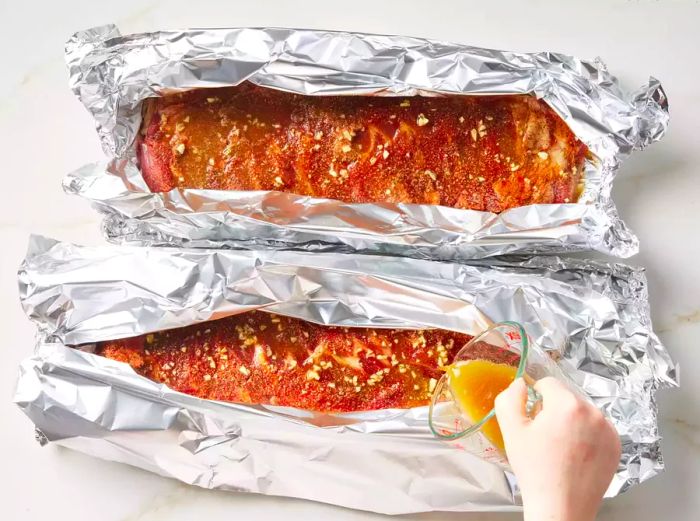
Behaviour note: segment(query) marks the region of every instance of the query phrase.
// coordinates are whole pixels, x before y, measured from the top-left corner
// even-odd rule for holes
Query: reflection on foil
[[[475,334],[494,322],[509,319],[522,323],[537,346],[557,356],[561,370],[611,419],[622,439],[623,455],[607,496],[612,496],[662,471],[655,403],[656,390],[677,385],[676,368],[651,328],[645,278],[641,270],[622,265],[560,259],[555,257],[495,259],[454,264],[403,258],[325,253],[117,247],[83,247],[34,236],[19,272],[21,305],[43,334],[35,354],[22,363],[15,401],[35,423],[41,438],[107,459],[124,462],[201,487],[298,497],[383,513],[431,511],[510,510],[519,502],[517,486],[510,472],[435,439],[428,429],[427,407],[332,415],[271,406],[252,406],[204,400],[180,393],[136,374],[128,365],[91,354],[91,343],[178,327],[260,308],[322,324],[406,328],[435,327]]]
[[[454,260],[517,252],[536,253],[592,249],[623,257],[637,253],[637,239],[620,220],[610,197],[613,178],[625,156],[663,137],[668,123],[668,104],[662,86],[653,78],[635,93],[624,93],[600,61],[590,62],[551,52],[528,54],[506,52],[406,37],[289,29],[225,29],[170,31],[121,36],[115,26],[104,26],[77,33],[65,47],[71,86],[96,120],[103,147],[112,160],[107,165],[89,165],[69,175],[64,182],[65,190],[91,200],[106,217],[104,231],[111,242],[198,247],[263,248],[293,248],[320,251],[359,251],[433,259]],[[141,125],[141,101],[167,91],[235,85],[243,81],[292,92],[311,95],[366,95],[389,96],[457,94],[473,95],[530,93],[547,101],[595,156],[586,164],[584,190],[577,204],[532,205],[508,210],[500,214],[427,205],[381,204],[346,204],[338,201],[271,192],[241,192],[206,190],[176,190],[166,193],[151,194],[138,169],[134,144]]]

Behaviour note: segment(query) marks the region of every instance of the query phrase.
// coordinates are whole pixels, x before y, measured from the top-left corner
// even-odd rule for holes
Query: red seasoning
[[[587,149],[564,123],[544,102],[528,95],[423,97],[307,96],[287,93],[246,83],[236,87],[195,90],[147,100],[138,152],[141,169],[151,191],[166,191],[176,187],[230,190],[274,190],[357,203],[383,202],[429,204],[495,212],[535,203],[564,203],[577,201]]]
[[[137,372],[176,390],[204,398],[245,403],[273,404],[327,412],[344,412],[427,405],[436,382],[459,349],[471,339],[468,335],[442,330],[403,330],[331,327],[262,312],[252,312],[206,323],[130,339],[102,343],[98,347],[97,354],[130,364]]]

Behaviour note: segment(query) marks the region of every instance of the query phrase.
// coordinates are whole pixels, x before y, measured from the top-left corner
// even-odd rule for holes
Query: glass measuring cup
[[[539,398],[532,387],[534,381],[548,375],[559,376],[561,372],[549,356],[531,343],[523,326],[515,322],[502,322],[494,325],[467,343],[456,355],[453,362],[436,384],[429,409],[429,423],[431,431],[438,437],[491,461],[506,464],[502,438],[495,416],[493,402],[498,393],[507,387],[516,378],[523,377],[528,385],[528,413],[535,414]]]

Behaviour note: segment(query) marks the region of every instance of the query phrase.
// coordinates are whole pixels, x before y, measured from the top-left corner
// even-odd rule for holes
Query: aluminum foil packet
[[[102,144],[111,161],[87,166],[65,177],[64,190],[88,199],[105,215],[104,232],[112,242],[197,247],[290,248],[320,251],[356,251],[445,260],[476,258],[514,252],[545,253],[593,249],[624,258],[638,252],[638,240],[619,218],[611,198],[611,186],[622,159],[632,151],[643,148],[664,136],[668,122],[668,103],[661,85],[653,78],[635,93],[624,92],[600,60],[588,61],[550,52],[526,54],[500,51],[408,37],[276,28],[239,28],[169,31],[123,36],[112,24],[77,33],[67,42],[66,53],[71,87],[94,117]],[[140,174],[134,144],[142,122],[141,103],[165,92],[236,85],[244,81],[271,88],[308,95],[437,96],[441,95],[532,94],[546,101],[594,155],[585,165],[584,189],[577,203],[516,207],[499,214],[429,205],[387,204],[354,204],[278,192],[175,189],[167,193],[151,193]]]
[[[40,442],[54,442],[107,459],[123,462],[202,487],[297,497],[365,510],[393,514],[426,511],[511,510],[520,503],[517,482],[508,470],[434,438],[427,424],[427,407],[328,415],[288,408],[209,401],[179,393],[136,374],[128,365],[92,354],[95,342],[154,332],[259,309],[329,325],[405,328],[443,328],[475,335],[496,321],[513,320],[523,323],[533,343],[553,356],[562,372],[611,419],[622,439],[623,455],[607,496],[613,496],[663,470],[656,419],[655,393],[658,389],[677,385],[677,369],[651,328],[643,271],[622,265],[563,260],[556,257],[503,259],[456,264],[392,257],[310,252],[112,247],[82,247],[34,236],[19,272],[21,303],[28,316],[39,326],[40,338],[36,352],[22,363],[15,401],[36,425]]]

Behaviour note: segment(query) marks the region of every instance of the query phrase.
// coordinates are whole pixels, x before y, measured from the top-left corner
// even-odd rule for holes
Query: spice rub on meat
[[[297,319],[261,312],[251,312],[210,322],[124,340],[105,342],[98,345],[97,354],[129,364],[140,374],[176,390],[202,398],[235,402],[287,406],[322,412],[347,412],[427,405],[436,382],[459,349],[472,338],[464,334],[442,330],[409,330],[350,328],[323,326]]]
[[[544,102],[530,95],[411,97],[341,96],[308,96],[293,94],[245,83],[235,87],[191,90],[145,101],[144,120],[138,146],[139,165],[150,189],[160,193],[177,187],[226,190],[274,190],[357,203],[381,202],[427,204],[494,212],[531,204],[576,202],[587,150],[559,116]]]

